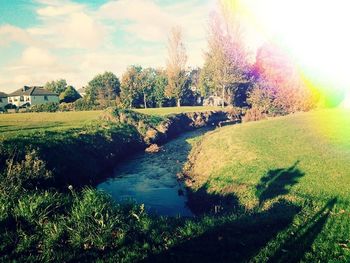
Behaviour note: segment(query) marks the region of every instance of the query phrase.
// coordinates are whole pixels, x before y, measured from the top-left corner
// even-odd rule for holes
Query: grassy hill
[[[192,191],[192,206],[200,207],[201,203],[210,203],[225,210],[225,204],[233,205],[237,211],[243,211],[240,223],[227,226],[222,238],[233,245],[240,239],[246,249],[253,240],[249,251],[255,250],[251,259],[255,262],[267,261],[292,262],[300,261],[317,262],[348,262],[350,253],[350,112],[343,110],[326,110],[307,113],[303,113],[267,120],[222,128],[204,136],[191,151],[187,168],[190,178],[187,183]],[[197,244],[208,242],[203,239]],[[268,218],[268,223],[260,218]],[[287,223],[279,227],[282,221]],[[210,235],[205,240],[210,240]]]

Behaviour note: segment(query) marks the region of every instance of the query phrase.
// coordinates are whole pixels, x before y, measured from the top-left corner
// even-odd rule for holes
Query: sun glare
[[[312,86],[325,94],[337,94],[337,99],[340,95],[343,100],[349,97],[350,91],[349,65],[350,57],[350,35],[347,27],[350,25],[350,16],[347,14],[350,9],[350,1],[344,0],[286,0],[282,1],[278,0],[238,0],[236,7],[246,25],[250,29],[251,33],[262,41],[272,41],[280,45],[293,59],[304,75]],[[342,105],[350,107],[349,99],[343,101]]]

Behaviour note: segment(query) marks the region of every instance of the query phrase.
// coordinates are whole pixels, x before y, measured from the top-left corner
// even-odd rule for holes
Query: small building
[[[48,103],[51,102],[59,102],[59,99],[58,94],[55,93],[47,90],[42,87],[35,86],[31,87],[27,86],[25,86],[21,89],[17,90],[14,92],[8,95],[8,103],[15,105],[18,107],[25,106],[30,106]]]
[[[0,110],[2,109],[3,111],[4,107],[8,104],[8,95],[2,92],[0,92]]]

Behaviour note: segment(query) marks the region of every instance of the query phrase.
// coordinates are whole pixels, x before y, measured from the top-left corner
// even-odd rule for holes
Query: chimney
[[[24,92],[30,88],[29,86],[24,86],[22,90],[24,91],[22,92]]]

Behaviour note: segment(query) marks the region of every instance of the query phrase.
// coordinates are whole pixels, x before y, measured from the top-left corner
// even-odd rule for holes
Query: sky
[[[181,0],[177,1],[167,0],[51,0],[0,0],[0,91],[9,92],[20,88],[24,85],[43,85],[48,81],[64,78],[69,84],[79,88],[86,85],[95,75],[107,71],[111,71],[120,77],[129,65],[137,64],[146,67],[165,67],[167,52],[166,47],[168,34],[172,26],[179,25],[184,29],[184,40],[188,53],[188,66],[201,66],[203,62],[203,53],[206,48],[206,28],[212,4],[212,0]]]

